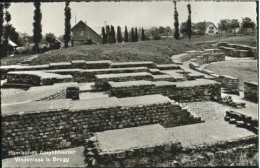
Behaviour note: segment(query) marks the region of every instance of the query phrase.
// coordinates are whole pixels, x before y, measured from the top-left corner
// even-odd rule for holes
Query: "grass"
[[[142,41],[136,42],[122,43],[99,45],[87,45],[67,48],[61,48],[63,49],[49,51],[39,55],[39,57],[33,60],[31,64],[35,65],[40,64],[46,64],[52,62],[64,62],[74,60],[85,60],[89,61],[102,60],[111,60],[115,62],[142,61],[152,61],[156,63],[171,63],[171,59],[170,59],[172,55],[179,54],[189,50],[201,49],[206,48],[212,48],[209,43],[204,44],[203,41],[227,41],[234,42],[242,44],[247,43],[252,43],[256,44],[253,36],[224,36],[218,37],[206,35],[207,36],[193,35],[191,40],[191,44],[188,43],[188,38],[184,38],[177,40],[171,38],[160,40]],[[8,57],[1,60],[2,65],[6,65],[17,64],[21,62],[21,57],[19,58]]]
[[[212,71],[219,75],[226,75],[238,78],[239,80],[239,84],[240,90],[243,90],[243,82],[245,81],[258,82],[258,69],[257,60],[234,60],[230,61],[220,62],[212,63],[204,68]]]

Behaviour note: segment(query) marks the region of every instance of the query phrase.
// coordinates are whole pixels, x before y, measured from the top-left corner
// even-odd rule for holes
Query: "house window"
[[[83,31],[80,31],[80,36],[83,36]]]

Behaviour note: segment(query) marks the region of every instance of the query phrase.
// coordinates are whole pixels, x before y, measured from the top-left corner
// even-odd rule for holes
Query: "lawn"
[[[258,82],[258,69],[257,60],[234,60],[230,61],[220,62],[213,63],[205,67],[205,69],[208,69],[220,75],[226,75],[238,78],[240,82],[239,86],[242,91],[243,89],[243,82],[245,81]]]
[[[31,64],[34,65],[41,64],[45,64],[53,62],[64,62],[74,60],[84,60],[88,61],[103,60],[111,60],[115,62],[143,61],[152,61],[156,63],[171,63],[171,56],[173,55],[182,53],[186,51],[198,49],[209,48],[213,47],[208,43],[203,43],[209,41],[213,41],[218,42],[219,40],[224,41],[235,43],[245,44],[252,45],[252,44],[256,45],[256,41],[254,36],[249,35],[245,36],[224,36],[218,37],[206,35],[207,36],[197,35],[192,36],[190,45],[187,37],[177,40],[171,38],[160,40],[141,41],[137,42],[122,43],[99,45],[88,45],[66,48],[61,48],[63,49],[49,51],[39,55],[39,57],[33,60]],[[13,57],[3,58],[1,61],[2,65],[8,65],[20,63],[22,59],[18,56]]]

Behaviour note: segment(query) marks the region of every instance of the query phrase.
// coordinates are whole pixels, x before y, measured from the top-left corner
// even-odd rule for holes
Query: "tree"
[[[250,18],[246,17],[244,18],[242,18],[242,23],[241,27],[246,30],[246,34],[247,34],[247,30],[250,28],[251,28],[253,32],[254,30],[255,24]]]
[[[206,27],[206,22],[204,21],[205,22],[200,22],[196,23],[196,29],[198,30],[198,34],[205,35]]]
[[[4,4],[2,3],[0,3],[0,47],[2,43],[2,38],[4,30]]]
[[[178,14],[176,6],[176,1],[174,1],[174,7],[175,5],[174,10],[174,21],[175,19],[174,26],[174,37],[175,39],[179,39],[180,36],[179,29]],[[167,31],[167,35],[168,37],[168,33]]]
[[[222,35],[223,30],[226,34],[226,30],[227,32],[230,28],[230,20],[226,19],[221,19],[219,23],[218,24],[218,28],[221,32]]]
[[[230,29],[233,29],[234,33],[235,35],[236,33],[236,28],[239,28],[239,21],[236,19],[232,19],[230,22]]]
[[[124,34],[125,38],[125,42],[128,42],[128,33],[127,26],[125,26],[125,30]]]
[[[134,36],[135,42],[138,42],[138,32],[136,27],[135,30],[135,35]]]
[[[18,32],[16,32],[16,29],[10,24],[8,25],[9,35],[9,39],[15,43],[19,45],[21,44],[21,40]]]
[[[180,27],[180,32],[183,34],[187,34],[187,22],[183,22]]]
[[[167,35],[167,37],[168,39],[168,35],[171,31],[172,33],[172,31],[171,27],[167,26],[166,29]]]
[[[135,40],[134,32],[134,28],[131,28],[131,42],[134,42]]]
[[[41,6],[40,2],[34,2],[35,9],[34,12],[34,17],[33,28],[34,26],[33,32],[33,36],[34,48],[36,52],[36,54],[39,50],[39,42],[41,41],[42,37],[42,24],[41,26],[42,15],[40,7]]]
[[[47,33],[45,36],[46,43],[47,42],[53,44],[51,43],[55,43],[55,39],[56,39],[55,35],[52,33]]]
[[[3,36],[4,34],[3,42],[1,46],[1,57],[6,57],[8,53],[9,49],[9,42],[10,28],[9,23],[11,19],[11,16],[8,10],[9,6],[10,8],[10,3],[6,3],[8,2],[4,3],[5,13],[4,11],[5,15],[5,21],[6,23],[4,27],[3,28],[4,32]]]
[[[141,34],[141,41],[145,41],[145,37],[144,30],[142,27]]]
[[[69,6],[70,2],[68,1],[66,1],[65,4],[64,15],[65,13],[65,27],[64,42],[64,47],[68,48],[66,47],[70,46],[68,45],[70,40],[71,40],[71,22],[70,24],[71,16],[71,8]]]
[[[111,43],[116,43],[115,33],[114,26],[111,25],[111,33],[110,31],[111,37]]]
[[[111,37],[110,28],[108,24],[106,27],[106,29],[107,43],[111,43]]]
[[[104,26],[103,28],[102,26],[102,44],[108,43],[107,42],[107,36],[105,30]]]
[[[187,5],[188,11],[189,16],[188,14],[187,25],[187,32],[189,39],[189,43],[191,38],[192,33],[192,29],[191,18],[191,5],[189,4]]]
[[[119,25],[117,28],[117,39],[118,43],[121,43],[122,42],[122,38],[121,27]]]

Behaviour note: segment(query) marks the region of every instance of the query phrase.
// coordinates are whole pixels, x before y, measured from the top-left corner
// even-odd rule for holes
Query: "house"
[[[218,29],[215,25],[215,24],[211,22],[207,22],[205,23],[206,25],[206,29],[205,34],[210,35],[214,35],[218,34]]]
[[[95,43],[102,43],[102,37],[82,21],[80,21],[71,29],[72,35],[71,44],[72,46],[76,46],[88,44]]]

